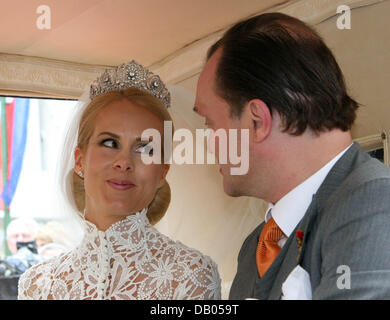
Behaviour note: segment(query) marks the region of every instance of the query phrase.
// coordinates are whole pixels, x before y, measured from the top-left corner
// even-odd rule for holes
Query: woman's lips
[[[113,188],[117,190],[127,190],[135,186],[135,185],[128,181],[114,180],[108,180],[107,183]]]

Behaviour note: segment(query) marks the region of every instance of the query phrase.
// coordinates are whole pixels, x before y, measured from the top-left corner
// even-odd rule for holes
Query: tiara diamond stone
[[[101,76],[96,79],[91,85],[90,90],[90,99],[92,100],[98,96],[111,91],[115,91],[124,90],[130,88],[136,88],[150,94],[160,100],[167,109],[170,105],[170,94],[164,83],[163,83],[158,75],[155,74],[133,60],[129,62],[124,63],[113,69],[106,69]]]

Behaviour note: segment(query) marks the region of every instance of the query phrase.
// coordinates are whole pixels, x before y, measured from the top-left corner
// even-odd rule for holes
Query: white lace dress
[[[173,241],[156,230],[149,222],[144,208],[141,212],[129,216],[113,225],[104,232],[98,230],[94,224],[85,220],[86,232],[82,243],[74,250],[31,267],[19,278],[18,299],[153,299],[220,299],[220,279],[216,265],[209,257],[202,255],[199,251],[189,248],[178,242]]]

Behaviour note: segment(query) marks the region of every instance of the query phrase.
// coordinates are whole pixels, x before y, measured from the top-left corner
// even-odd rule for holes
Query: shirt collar
[[[266,223],[272,216],[276,223],[286,236],[289,237],[293,231],[305,214],[312,200],[313,195],[315,194],[325,179],[329,172],[335,164],[352,145],[351,144],[336,156],[318,171],[303,182],[288,193],[275,204],[270,203],[265,216]]]

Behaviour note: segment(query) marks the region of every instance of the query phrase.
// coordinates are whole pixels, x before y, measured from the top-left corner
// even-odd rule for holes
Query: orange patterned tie
[[[256,255],[256,259],[258,272],[261,278],[263,276],[274,260],[277,256],[281,249],[278,245],[278,242],[281,238],[283,234],[282,230],[278,226],[272,217],[265,225],[260,235]]]

